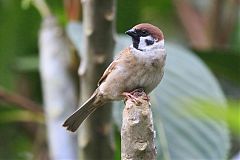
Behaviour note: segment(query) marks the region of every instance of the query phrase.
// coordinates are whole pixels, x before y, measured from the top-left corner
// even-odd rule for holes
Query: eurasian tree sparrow
[[[150,24],[146,23],[142,23],[135,26],[131,29],[126,32],[132,39],[133,44],[128,47],[121,52],[118,58],[113,61],[105,71],[98,83],[98,87],[89,99],[76,111],[64,122],[63,126],[68,128],[67,130],[74,132],[88,116],[92,113],[98,108],[102,106],[107,102],[117,100],[123,100],[126,96],[134,99],[134,95],[130,92],[140,88],[143,89],[146,94],[149,94],[160,82],[163,76],[164,71],[164,67],[166,56],[164,45],[164,38],[163,34],[159,28]]]

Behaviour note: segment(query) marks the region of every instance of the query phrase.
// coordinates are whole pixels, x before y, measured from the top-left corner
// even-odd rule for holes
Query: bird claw
[[[141,88],[137,89],[133,90],[135,91],[129,92],[136,97],[138,97],[142,96],[143,98],[143,100],[145,100],[149,102],[150,101],[150,97],[145,93],[143,88]]]
[[[144,89],[143,88],[140,88],[136,89],[131,92],[129,92],[133,95],[137,93],[140,94],[144,92]]]
[[[124,92],[123,94],[125,97],[124,101],[125,103],[127,99],[131,99],[131,101],[135,103],[137,105],[141,105],[142,103],[141,101],[137,99],[138,97],[142,96],[144,101],[145,99],[149,104],[150,105],[151,105],[150,101],[150,97],[146,94],[142,88],[138,88],[140,89],[136,89],[131,92],[127,93],[129,92]]]
[[[135,98],[135,95],[130,94],[132,93],[124,92],[123,94],[125,97],[124,102],[125,102],[129,99],[134,103],[137,105],[141,105],[142,104],[141,101],[138,100],[136,96]]]

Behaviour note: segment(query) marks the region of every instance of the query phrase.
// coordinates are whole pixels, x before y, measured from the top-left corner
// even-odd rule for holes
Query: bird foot
[[[124,101],[125,103],[127,99],[131,99],[131,101],[135,103],[137,105],[141,105],[142,103],[141,101],[137,99],[137,98],[142,96],[143,98],[143,100],[145,100],[149,102],[149,105],[151,105],[149,101],[150,101],[150,97],[146,94],[142,88],[138,88],[140,89],[136,89],[131,92],[124,92],[123,94],[125,97]]]
[[[138,97],[142,96],[143,98],[143,100],[145,100],[149,102],[150,101],[150,97],[145,93],[143,88],[138,88],[140,89],[136,89],[131,92],[130,93],[136,97]]]
[[[135,98],[135,95],[130,94],[132,93],[125,92],[124,91],[123,96],[125,96],[124,101],[125,102],[129,99],[137,105],[141,105],[142,104],[141,101],[138,100],[136,96]]]

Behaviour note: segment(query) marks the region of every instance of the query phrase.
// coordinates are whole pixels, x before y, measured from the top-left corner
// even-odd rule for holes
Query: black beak
[[[138,36],[135,30],[136,29],[131,29],[125,32],[125,33],[133,38],[137,38]]]

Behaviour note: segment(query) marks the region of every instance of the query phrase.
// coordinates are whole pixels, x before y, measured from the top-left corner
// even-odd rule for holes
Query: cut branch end
[[[136,104],[132,99],[127,99],[125,107],[123,111],[123,121],[121,131],[121,156],[122,160],[137,160],[141,159],[156,160],[156,148],[154,143],[155,133],[153,125],[152,113],[149,104],[148,100],[146,100],[146,94],[144,93],[145,94],[140,94],[136,99],[136,100],[141,103]]]

